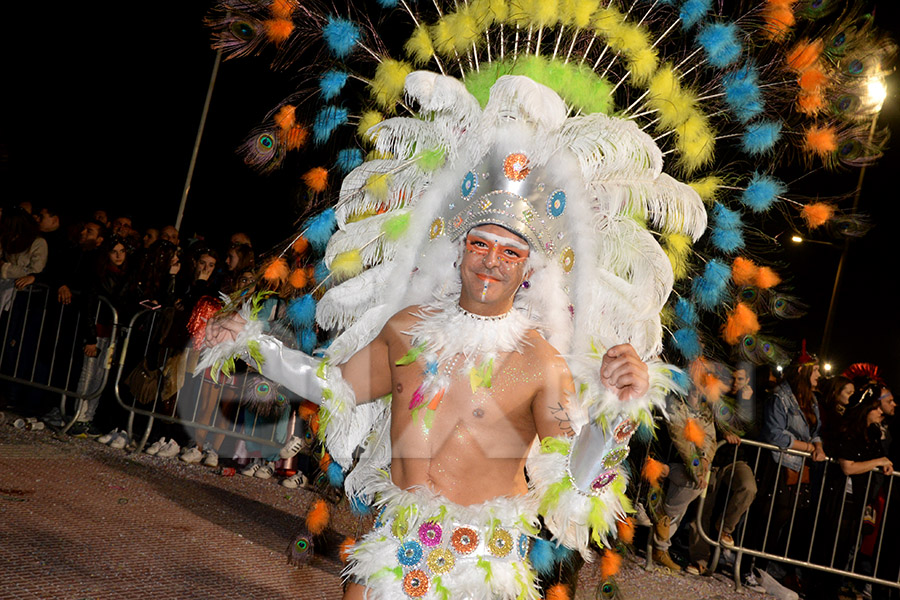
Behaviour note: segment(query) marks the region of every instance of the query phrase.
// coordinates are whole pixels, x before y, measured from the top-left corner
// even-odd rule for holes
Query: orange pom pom
[[[836,208],[830,204],[822,202],[807,204],[801,211],[801,215],[810,229],[814,229],[822,225],[832,218]]]
[[[266,31],[266,35],[269,40],[277,45],[282,43],[290,37],[294,29],[294,25],[292,21],[288,19],[281,18],[279,19],[270,19],[263,22]]]
[[[813,66],[820,56],[825,45],[821,39],[814,40],[816,41],[803,40],[797,43],[792,50],[788,52],[786,60],[788,68],[798,73],[801,73]]]
[[[328,524],[330,518],[328,504],[323,500],[318,498],[308,513],[306,519],[306,525],[309,531],[314,535],[321,535],[325,530]]]
[[[356,542],[354,538],[349,536],[340,544],[339,551],[339,555],[342,562],[346,564],[348,562],[352,547]]]
[[[303,181],[313,192],[320,193],[324,191],[327,185],[328,177],[328,171],[322,167],[315,167],[306,172],[302,177]]]
[[[801,75],[799,81],[800,86],[804,91],[813,92],[826,85],[829,81],[827,76],[818,65],[817,65],[804,71]]]
[[[756,315],[745,303],[738,303],[734,310],[730,313],[723,327],[722,337],[729,345],[736,345],[744,335],[758,333],[760,326]]]
[[[703,445],[706,436],[703,430],[694,419],[687,419],[683,431],[685,439],[699,447]]]
[[[298,408],[298,413],[300,417],[304,420],[308,421],[314,416],[318,414],[319,407],[315,404],[306,400],[303,400]]]
[[[834,127],[820,127],[813,125],[806,130],[804,142],[804,147],[807,151],[815,154],[821,157],[825,157],[837,149],[837,135]]]
[[[296,7],[296,3],[291,0],[273,0],[272,4],[269,6],[269,10],[273,17],[280,19],[287,19],[292,15]]]
[[[659,481],[663,473],[665,465],[661,462],[649,457],[648,457],[645,462],[642,469],[642,477],[651,484],[652,487],[659,487],[660,483]]]
[[[783,40],[789,31],[796,23],[795,17],[792,8],[786,5],[782,2],[770,2],[765,11],[764,17],[766,21],[766,34],[768,38],[777,41]]]
[[[559,583],[552,586],[547,590],[546,600],[570,600],[569,589],[567,585]]]
[[[775,271],[768,267],[760,267],[756,279],[756,286],[762,289],[769,289],[781,283],[781,278]]]
[[[602,557],[600,563],[601,578],[605,580],[619,572],[622,562],[622,558],[619,554],[608,548],[605,549]]]
[[[326,472],[328,468],[332,461],[330,456],[326,451],[321,457],[319,461],[319,467],[322,472]]]
[[[305,237],[301,235],[292,243],[292,248],[295,253],[299,255],[304,253],[309,247],[309,242]]]
[[[298,124],[294,124],[290,129],[291,130],[285,132],[285,143],[287,150],[296,150],[304,145],[308,137],[308,129],[302,125]]]
[[[319,429],[319,416],[318,412],[310,418],[309,423],[311,429],[314,435],[318,435]]]
[[[277,124],[282,131],[286,132],[295,126],[296,111],[296,107],[289,105],[284,105],[279,109],[274,118],[275,123]]]
[[[282,283],[289,277],[289,267],[286,260],[283,258],[274,258],[269,264],[264,271],[263,278],[267,281],[278,284]]]
[[[634,518],[630,517],[626,517],[626,519],[617,521],[618,538],[625,544],[631,544],[633,541],[635,530]]]
[[[757,276],[759,268],[752,260],[740,256],[735,258],[732,265],[732,278],[735,284],[739,286],[753,285]]]
[[[306,287],[308,280],[305,270],[301,268],[297,268],[292,271],[288,281],[293,288],[300,289]]]
[[[824,107],[824,98],[820,90],[807,93],[801,93],[798,97],[797,104],[798,108],[803,114],[812,115],[818,114]]]

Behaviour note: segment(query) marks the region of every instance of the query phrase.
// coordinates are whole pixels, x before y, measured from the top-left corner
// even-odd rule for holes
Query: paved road
[[[135,456],[85,439],[59,438],[47,431],[24,431],[0,424],[0,599],[82,600],[185,599],[335,600],[341,598],[340,563],[335,554],[313,557],[309,564],[298,568],[287,564],[284,552],[315,494],[305,490],[288,490],[272,480],[219,476],[213,469],[145,455]],[[685,599],[764,600],[765,596],[751,592],[736,593],[725,579],[701,578],[662,572],[647,573],[635,562],[627,559],[618,579],[621,598],[629,600]],[[331,524],[335,539],[357,535],[368,527],[350,514],[345,501],[333,511]],[[593,564],[582,569],[577,600],[594,599],[598,575]]]

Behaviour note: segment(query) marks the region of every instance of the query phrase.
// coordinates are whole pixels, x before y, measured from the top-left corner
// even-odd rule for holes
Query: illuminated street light
[[[831,363],[824,363],[823,367],[826,372],[831,372],[832,368],[832,367]]]
[[[887,90],[884,75],[869,76],[866,81],[866,94],[865,98],[866,104],[873,113],[877,113],[881,111],[884,102],[887,96]]]
[[[791,241],[795,243],[801,243],[804,241],[803,238],[797,235],[795,235],[791,237]]]

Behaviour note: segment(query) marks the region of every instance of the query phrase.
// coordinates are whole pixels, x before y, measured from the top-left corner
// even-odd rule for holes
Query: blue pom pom
[[[742,138],[742,148],[745,153],[752,155],[759,155],[771,150],[780,138],[782,126],[782,122],[768,121],[759,121],[748,126]]]
[[[640,444],[648,444],[652,440],[654,436],[652,428],[644,423],[641,423],[637,430],[635,432],[633,436],[633,440],[635,440]]]
[[[337,97],[341,92],[348,79],[348,73],[343,71],[331,70],[321,76],[319,86],[321,94],[324,100],[329,101]]]
[[[719,203],[716,203],[713,208],[713,217],[717,228],[724,229],[733,229],[740,228],[742,225],[741,215],[739,211],[730,209]]]
[[[742,49],[738,36],[739,30],[735,23],[711,23],[703,27],[696,38],[706,52],[708,62],[713,66],[719,68],[725,68],[734,63],[740,56]]]
[[[344,480],[344,476],[342,468],[335,462],[331,462],[326,471],[330,486],[338,488],[342,487]]]
[[[313,297],[309,293],[300,297],[292,299],[289,303],[286,310],[286,316],[296,328],[308,328],[313,326],[315,322],[316,303]]]
[[[315,266],[314,275],[317,285],[324,285],[326,281],[330,274],[330,271],[323,261],[319,261]]]
[[[395,8],[398,4],[400,0],[377,0],[377,2],[382,8],[387,9],[391,9]]]
[[[686,0],[679,11],[679,16],[682,22],[682,26],[683,30],[688,30],[705,18],[705,17],[710,10],[712,5],[712,0]]]
[[[677,301],[675,305],[675,312],[676,316],[684,325],[695,326],[697,322],[697,313],[693,304],[685,298],[681,297]]]
[[[351,512],[356,516],[366,516],[372,513],[371,506],[363,501],[359,496],[351,496],[349,500]]]
[[[699,358],[702,353],[702,347],[696,330],[689,328],[682,328],[675,331],[673,335],[674,344],[676,348],[687,360],[691,361]]]
[[[771,176],[754,173],[744,192],[742,193],[741,198],[742,203],[752,210],[757,213],[763,212],[769,209],[777,200],[777,196],[785,193],[787,189],[786,185],[781,181]]]
[[[303,352],[310,355],[314,352],[318,340],[315,331],[312,329],[303,329],[298,332],[298,338],[300,349]]]
[[[744,248],[745,242],[742,229],[717,229],[713,230],[710,236],[710,240],[714,247],[726,254],[732,254],[743,248]]]
[[[551,544],[556,558],[556,562],[559,563],[567,562],[571,560],[573,556],[573,551],[566,547],[562,545]]]
[[[347,123],[348,119],[348,113],[347,109],[331,105],[322,108],[316,116],[313,125],[314,140],[316,144],[322,144],[328,140],[336,128]]]
[[[717,259],[712,259],[707,264],[702,276],[694,279],[692,286],[693,296],[700,307],[709,310],[713,309],[724,300],[731,274],[731,270],[729,266]]]
[[[339,151],[336,162],[338,169],[345,175],[363,163],[363,154],[361,150],[357,148],[347,148]]]
[[[534,569],[541,575],[546,576],[553,573],[556,562],[556,558],[554,550],[555,544],[547,540],[540,538],[534,540],[531,550],[529,553],[529,559]]]
[[[764,111],[764,101],[758,83],[758,73],[756,67],[749,63],[737,70],[727,74],[721,79],[725,92],[725,99],[726,103],[733,113],[742,123],[746,123]]]
[[[686,393],[690,390],[692,383],[687,373],[680,369],[671,369],[671,375],[672,379],[675,384]]]
[[[334,209],[329,208],[308,220],[303,226],[302,230],[304,235],[310,243],[315,251],[319,253],[323,252],[331,236],[337,228],[335,213]]]
[[[329,17],[328,22],[323,29],[323,37],[330,51],[338,58],[342,59],[347,57],[353,50],[357,44],[360,38],[360,29],[356,24],[346,19],[341,18]]]

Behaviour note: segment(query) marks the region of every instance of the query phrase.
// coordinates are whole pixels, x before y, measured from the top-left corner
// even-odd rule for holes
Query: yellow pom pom
[[[717,176],[706,176],[708,177],[688,183],[689,185],[700,197],[703,201],[709,204],[716,200],[719,189],[723,184],[723,180]]]
[[[391,175],[388,173],[377,173],[372,175],[367,179],[365,187],[367,194],[377,200],[381,201],[385,200],[388,194],[389,185],[391,180]]]
[[[371,110],[363,113],[360,119],[357,129],[359,136],[365,140],[370,141],[368,131],[373,127],[384,120],[383,114],[373,110]]]
[[[593,24],[596,33],[601,37],[608,38],[612,35],[622,22],[622,16],[620,12],[613,7],[609,6],[601,9],[596,13]]]
[[[696,99],[682,89],[677,76],[671,65],[665,65],[657,70],[650,81],[648,103],[656,110],[660,120],[657,129],[664,130],[673,129],[682,124],[694,113],[693,107]]]
[[[642,87],[647,85],[656,71],[659,63],[658,54],[655,48],[648,47],[640,49],[631,55],[628,65],[632,74],[631,76],[635,84]]]
[[[600,0],[575,0],[572,12],[572,20],[571,24],[580,29],[587,28],[590,24],[593,16],[599,8],[600,4]]]
[[[428,27],[420,24],[416,29],[411,37],[407,41],[404,47],[406,53],[416,65],[422,65],[431,60],[434,55],[434,49]]]
[[[371,94],[378,105],[387,110],[391,110],[400,98],[403,91],[406,76],[412,71],[412,66],[408,63],[386,58],[378,66],[374,77],[371,83]]]
[[[696,112],[675,130],[677,134],[676,146],[681,153],[680,161],[687,171],[691,172],[708,164],[713,158],[715,146],[715,135],[704,116]]]
[[[672,233],[662,235],[663,248],[671,263],[676,280],[683,279],[687,274],[691,252],[692,241],[690,237],[684,234]]]
[[[447,20],[453,41],[453,46],[454,50],[461,53],[466,52],[471,49],[473,43],[480,39],[481,33],[478,23],[472,15],[465,12],[461,12],[452,15],[448,15]]]
[[[340,281],[348,279],[360,274],[364,268],[359,250],[351,250],[338,254],[334,258],[329,266],[333,279]]]
[[[559,22],[559,6],[557,0],[542,0],[533,3],[534,10],[531,12],[532,22],[536,27],[551,27],[555,25]]]
[[[447,20],[446,16],[432,26],[430,31],[433,45],[438,52],[443,55],[451,54],[454,48],[453,39],[453,34],[450,25]]]
[[[493,15],[494,22],[503,22],[507,21],[509,17],[510,7],[507,0],[488,0],[489,8],[490,13]]]

